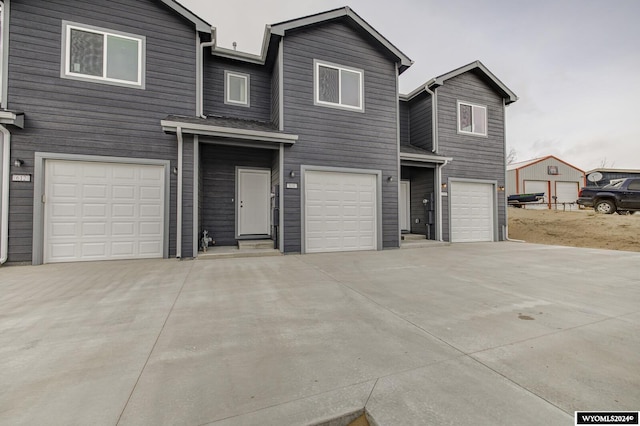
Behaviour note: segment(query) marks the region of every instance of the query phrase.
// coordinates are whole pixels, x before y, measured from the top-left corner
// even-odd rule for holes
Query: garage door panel
[[[47,200],[45,204],[45,233],[44,262],[119,259],[145,257],[163,257],[164,250],[164,167],[153,165],[125,164],[58,160],[47,160],[45,164],[45,192]]]
[[[108,196],[107,190],[107,186],[102,184],[98,185],[99,184],[83,184],[82,187],[82,195],[85,199],[94,198],[104,198]]]
[[[307,171],[305,175],[305,230],[306,252],[361,250],[374,250],[377,246],[376,211],[375,206],[377,179],[376,175],[338,172],[325,172]]]
[[[135,196],[135,187],[128,185],[114,185],[112,188],[112,198],[115,200],[134,200]]]
[[[102,222],[100,223],[86,223],[86,222],[82,224],[82,237],[107,237],[107,228],[106,224]]]

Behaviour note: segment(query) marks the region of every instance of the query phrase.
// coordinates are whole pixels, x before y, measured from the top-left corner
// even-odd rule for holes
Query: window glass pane
[[[337,69],[319,66],[318,87],[319,92],[318,95],[320,101],[326,102],[339,103],[338,80],[339,71]]]
[[[103,35],[79,30],[75,29],[71,29],[70,40],[70,59],[69,68],[71,72],[76,73],[95,76],[103,76]]]
[[[474,133],[486,134],[486,112],[485,108],[473,106],[473,121]]]
[[[228,100],[241,103],[247,103],[246,96],[246,78],[230,75],[229,74]]]
[[[634,180],[629,183],[628,188],[630,190],[640,190],[640,180]]]
[[[342,104],[356,107],[360,107],[361,104],[360,99],[360,75],[359,73],[343,70],[342,69],[341,76]]]
[[[472,119],[471,115],[472,107],[468,105],[460,104],[459,107],[459,130],[461,131],[472,132]]]
[[[107,35],[107,77],[115,79],[136,82],[138,81],[138,57],[139,41],[110,35]]]

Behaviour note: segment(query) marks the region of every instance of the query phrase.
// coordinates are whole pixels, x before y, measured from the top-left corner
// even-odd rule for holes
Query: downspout
[[[4,264],[8,258],[8,227],[9,205],[9,187],[10,151],[10,133],[4,126],[0,125],[0,131],[2,134],[2,162],[2,180],[0,208],[1,208],[0,221],[0,233],[1,237],[0,244],[0,265]]]
[[[526,241],[514,239],[510,239],[508,235],[508,220],[507,193],[505,190],[503,195],[505,199],[505,225],[503,225],[503,236],[506,241],[517,242],[524,242]],[[503,97],[503,133],[504,141],[505,163],[506,161],[506,145],[507,137],[506,114],[506,103]],[[516,193],[519,193],[519,188],[518,190],[519,182],[519,169],[516,169]],[[506,163],[505,165],[505,188],[506,186]]]
[[[183,209],[182,202],[182,192],[183,178],[182,174],[183,150],[183,141],[182,128],[177,126],[176,130],[178,143],[178,162],[177,169],[178,173],[177,178],[177,216],[176,221],[176,258],[181,258],[182,234],[182,213]]]
[[[211,35],[212,40],[208,42],[203,42],[199,43],[199,47],[197,50],[197,69],[196,71],[197,75],[196,79],[197,89],[196,98],[197,96],[197,116],[200,118],[207,118],[204,114],[204,104],[203,100],[204,94],[204,49],[208,47],[216,47],[216,28],[212,26]]]
[[[442,164],[437,166],[436,179],[436,195],[437,210],[436,233],[436,237],[438,241],[443,241],[443,234],[442,230],[443,226],[442,209],[442,168],[448,164],[448,159]],[[432,152],[437,153],[439,145],[438,140],[437,102],[436,93],[436,89],[432,90],[428,87],[435,82],[435,78],[426,83],[424,88],[426,92],[430,94],[432,102],[432,116],[431,120],[432,124]]]
[[[432,115],[431,119],[432,125],[432,152],[437,153],[438,146],[438,142],[437,138],[438,136],[437,127],[437,106],[435,90],[432,91],[429,87],[435,80],[432,79],[424,85],[425,91],[430,94],[432,102],[432,112],[431,110]]]
[[[442,219],[442,168],[447,165],[449,161],[446,159],[444,163],[437,166],[436,186],[437,198],[437,241],[443,241],[443,235],[442,228],[443,230]]]

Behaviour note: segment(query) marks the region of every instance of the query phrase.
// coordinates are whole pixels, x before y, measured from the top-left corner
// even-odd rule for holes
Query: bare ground
[[[583,247],[640,252],[640,212],[633,215],[611,215],[597,214],[592,210],[586,210],[567,212],[552,210],[532,210],[510,207],[508,210],[509,238],[533,243],[579,247]]]

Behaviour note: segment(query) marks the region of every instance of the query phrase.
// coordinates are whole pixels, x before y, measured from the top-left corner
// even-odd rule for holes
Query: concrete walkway
[[[474,424],[573,425],[573,410],[640,410],[640,254],[512,243],[458,244],[420,249],[257,258],[185,261],[165,260],[0,267],[0,423],[4,425],[270,425],[347,424],[329,421],[338,417],[355,418],[365,410],[373,425]]]

